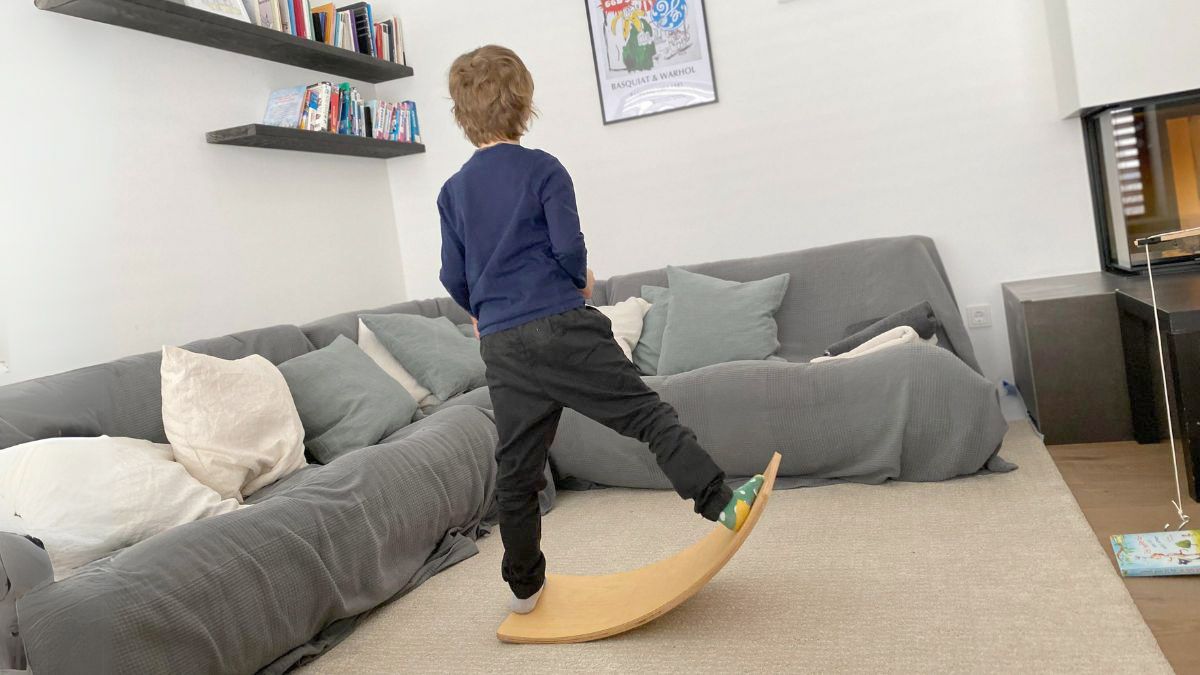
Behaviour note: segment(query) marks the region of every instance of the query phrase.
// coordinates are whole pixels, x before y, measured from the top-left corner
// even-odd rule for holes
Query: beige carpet
[[[1012,474],[974,477],[936,484],[850,485],[776,492],[755,532],[728,566],[691,601],[643,628],[605,641],[580,645],[522,646],[497,643],[493,633],[504,616],[505,588],[499,578],[500,541],[495,535],[480,542],[481,553],[377,611],[346,641],[307,667],[306,673],[486,672],[707,672],[730,670],[773,672],[1023,672],[1167,673],[1171,670],[1036,434],[1020,422],[1009,432],[1002,455],[1022,466]],[[545,521],[544,546],[553,572],[590,574],[620,570],[668,556],[702,536],[708,526],[668,492],[609,490],[566,494]]]

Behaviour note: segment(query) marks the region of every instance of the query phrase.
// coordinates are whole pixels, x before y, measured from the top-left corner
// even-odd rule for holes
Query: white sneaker
[[[509,607],[511,612],[518,614],[527,614],[533,611],[544,589],[544,586],[528,598],[522,599],[516,597],[515,594],[510,595]]]

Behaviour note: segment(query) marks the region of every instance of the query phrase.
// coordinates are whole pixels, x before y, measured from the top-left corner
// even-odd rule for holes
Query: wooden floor
[[[1168,445],[1139,445],[1131,441],[1119,443],[1049,446],[1049,451],[1080,506],[1115,566],[1109,539],[1111,534],[1155,531],[1169,522],[1173,528],[1178,522],[1170,500],[1174,498],[1174,484]],[[1157,578],[1126,578],[1125,582],[1130,593],[1169,661],[1179,674],[1200,672],[1200,576]],[[1200,505],[1188,498],[1184,485],[1184,510],[1194,518],[1189,527],[1200,529]]]

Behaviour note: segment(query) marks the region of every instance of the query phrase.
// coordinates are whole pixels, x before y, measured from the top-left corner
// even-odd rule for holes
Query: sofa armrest
[[[53,569],[47,551],[32,538],[26,535],[0,531],[0,670],[23,670],[28,667],[17,618],[16,604],[25,593],[53,579]]]

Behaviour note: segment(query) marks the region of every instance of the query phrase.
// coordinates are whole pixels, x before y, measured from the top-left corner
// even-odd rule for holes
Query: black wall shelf
[[[424,153],[426,147],[422,144],[381,140],[356,136],[304,130],[258,124],[250,124],[206,133],[207,142],[211,144],[230,145],[323,153],[375,158],[389,158]]]
[[[410,67],[240,21],[168,0],[35,0],[36,7],[40,9],[133,29],[369,83],[376,83],[410,76],[414,73]]]

